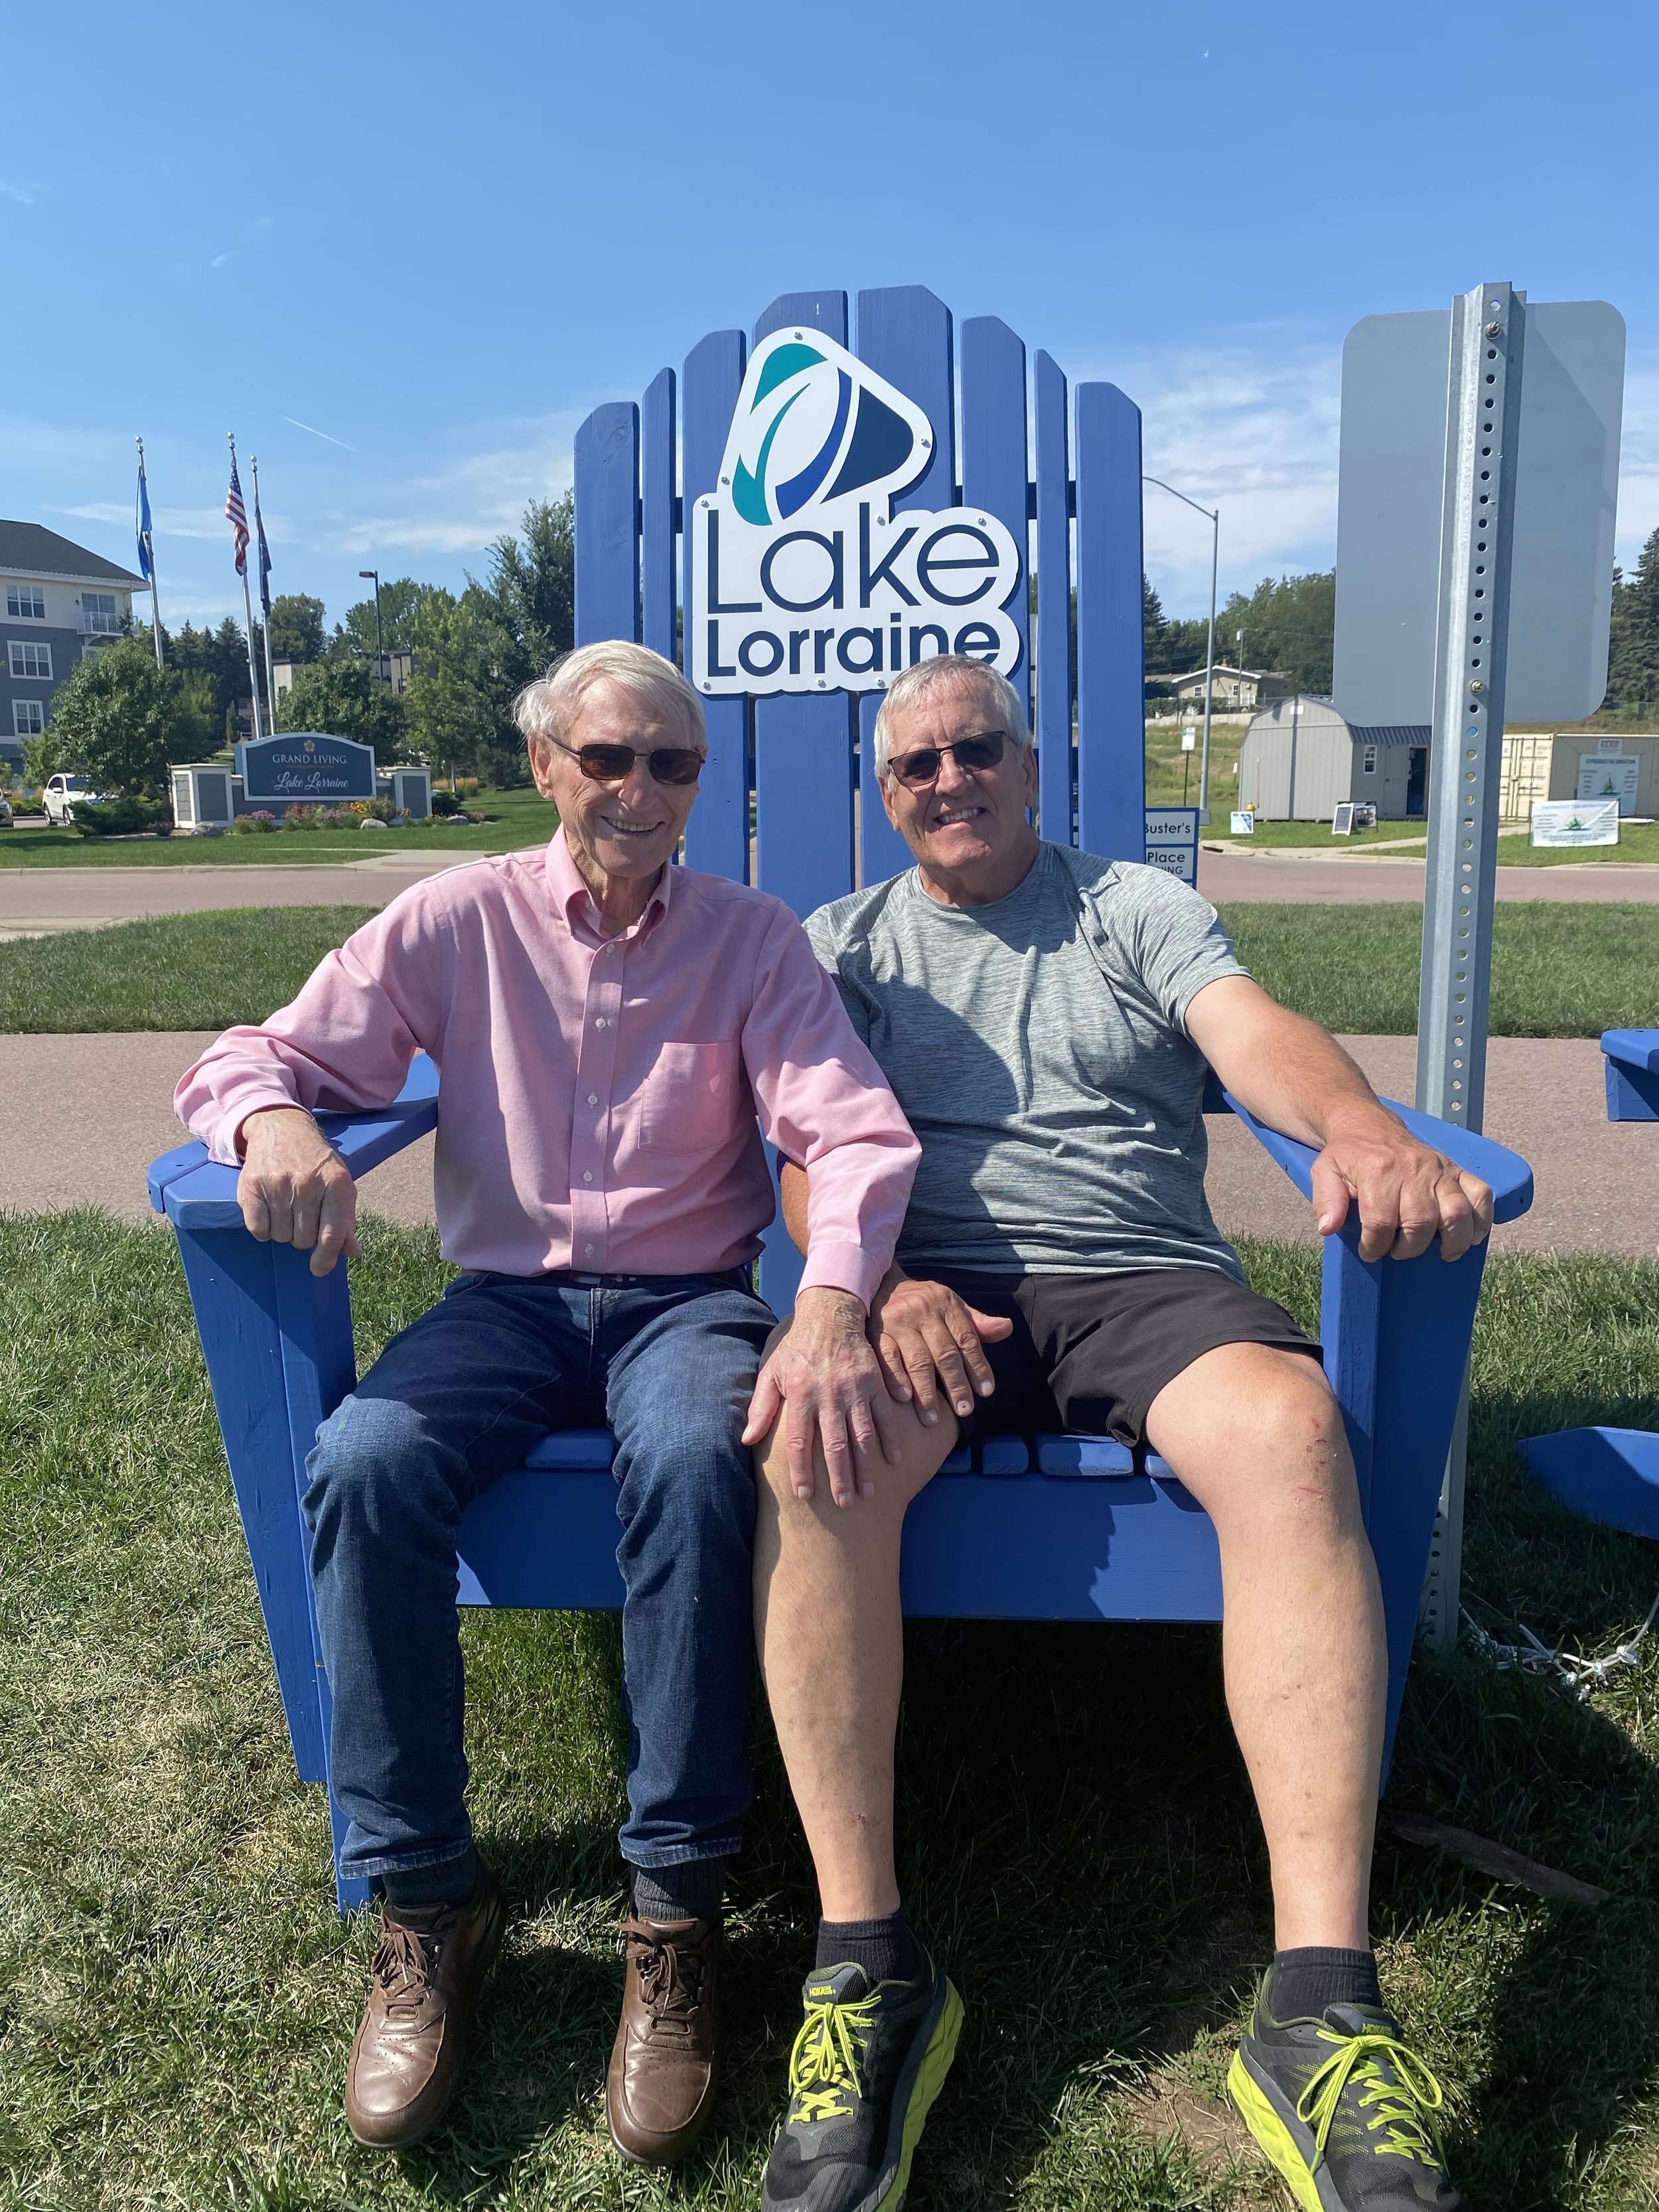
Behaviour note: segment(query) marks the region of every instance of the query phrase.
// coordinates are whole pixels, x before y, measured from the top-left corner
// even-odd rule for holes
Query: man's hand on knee
[[[878,1455],[896,1467],[903,1460],[892,1403],[867,1336],[866,1311],[858,1297],[832,1289],[817,1288],[801,1292],[790,1330],[761,1369],[742,1441],[754,1446],[771,1432],[781,1411],[792,1486],[798,1498],[810,1499],[815,1492],[814,1444],[822,1446],[833,1500],[839,1506],[849,1505],[856,1494],[873,1497]]]
[[[981,1342],[1003,1340],[1012,1333],[1012,1320],[981,1314],[941,1283],[908,1279],[896,1265],[885,1278],[872,1309],[869,1333],[877,1347],[890,1393],[902,1404],[914,1400],[920,1420],[930,1427],[939,1420],[938,1397],[941,1389],[958,1417],[966,1418],[972,1411],[975,1394],[989,1397],[995,1385]]]
[[[296,1108],[263,1109],[249,1115],[243,1126],[244,1162],[238,1186],[238,1198],[248,1231],[258,1240],[284,1243],[311,1252],[310,1272],[319,1277],[331,1272],[341,1253],[362,1256],[355,1230],[356,1190],[351,1174],[307,1111]]]

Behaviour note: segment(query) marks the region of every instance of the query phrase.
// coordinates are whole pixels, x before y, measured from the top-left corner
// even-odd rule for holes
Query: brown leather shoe
[[[721,2060],[720,1975],[722,1937],[720,1922],[697,1919],[659,1923],[631,1918],[623,1924],[626,1940],[624,1996],[607,2077],[607,2111],[612,2141],[625,2157],[637,2163],[666,2166],[685,2156],[702,2134],[718,2092]]]
[[[359,2143],[402,2148],[421,2141],[436,2126],[454,2096],[479,1992],[500,1947],[506,1918],[498,1882],[480,1860],[472,1898],[419,1928],[401,1923],[387,1907],[374,1966],[374,1982],[353,2045],[346,2076],[345,2103],[350,2130]]]

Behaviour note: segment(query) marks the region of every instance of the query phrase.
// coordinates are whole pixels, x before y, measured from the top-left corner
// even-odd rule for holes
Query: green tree
[[[440,775],[469,774],[493,782],[513,780],[522,744],[510,720],[511,689],[491,664],[492,635],[480,587],[471,584],[459,599],[445,589],[434,588],[423,599],[414,623],[414,670],[405,698],[410,750],[422,763]]]
[[[65,758],[58,734],[49,722],[44,732],[24,738],[21,742],[23,781],[26,785],[38,791],[43,788],[48,778],[65,767]]]
[[[403,701],[375,678],[371,663],[332,657],[297,670],[293,684],[278,702],[278,726],[281,730],[325,732],[373,745],[378,765],[385,766],[402,757],[406,736],[406,717]]]
[[[1605,702],[1608,708],[1639,720],[1659,712],[1659,528],[1656,528],[1644,544],[1635,575],[1627,580],[1615,568],[1610,623],[1608,679]]]
[[[64,757],[104,790],[129,796],[159,796],[173,762],[200,758],[208,736],[196,695],[179,670],[157,666],[150,641],[126,637],[80,659],[52,699],[51,725]]]
[[[1331,689],[1334,651],[1334,570],[1264,579],[1249,597],[1234,592],[1217,615],[1218,659],[1235,658],[1235,633],[1243,629],[1246,665],[1287,675],[1299,690],[1326,695]]]
[[[327,647],[323,600],[302,592],[279,595],[271,605],[270,624],[272,656],[304,663],[321,659]]]
[[[212,686],[212,702],[209,719],[213,732],[234,734],[235,708],[249,696],[246,636],[233,618],[226,617],[216,630],[196,629],[187,623],[174,638],[164,635],[167,666],[206,678]],[[262,647],[259,632],[256,625],[256,649]]]
[[[489,569],[482,588],[481,613],[492,629],[493,663],[512,691],[544,673],[550,662],[574,645],[574,495],[568,492],[557,501],[532,501],[524,510],[521,540],[503,534],[490,548]]]
[[[380,595],[380,643],[384,650],[407,649],[412,646],[414,622],[418,606],[431,587],[407,576],[381,583]],[[372,595],[349,606],[343,622],[337,627],[329,649],[337,655],[372,659],[376,652],[376,601]]]

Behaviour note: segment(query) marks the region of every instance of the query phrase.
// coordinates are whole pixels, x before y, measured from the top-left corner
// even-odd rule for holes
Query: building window
[[[20,738],[40,735],[44,728],[43,702],[37,700],[15,699],[13,704],[14,737]]]
[[[52,680],[52,649],[50,644],[14,641],[9,644],[9,672],[13,678]]]
[[[1373,775],[1377,772],[1378,748],[1376,744],[1368,744],[1362,748],[1361,773],[1365,775]]]
[[[7,586],[7,614],[10,618],[44,620],[46,612],[44,597],[40,587],[26,584]]]
[[[81,596],[82,617],[81,629],[83,634],[99,635],[115,635],[118,629],[115,594],[85,592]]]

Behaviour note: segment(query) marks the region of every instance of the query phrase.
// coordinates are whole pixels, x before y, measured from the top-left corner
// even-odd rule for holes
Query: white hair
[[[987,701],[991,713],[1019,749],[1030,749],[1033,740],[1018,692],[998,670],[983,661],[962,654],[937,654],[915,662],[896,677],[888,688],[877,714],[874,728],[875,762],[878,776],[887,774],[892,747],[892,725],[895,718],[940,685],[978,690]]]
[[[526,738],[540,736],[564,742],[577,719],[582,697],[595,683],[607,680],[634,694],[663,722],[678,730],[690,744],[707,751],[706,724],[701,699],[678,667],[655,651],[629,641],[610,639],[572,650],[552,662],[544,676],[525,686],[514,700],[512,713],[516,725]]]

